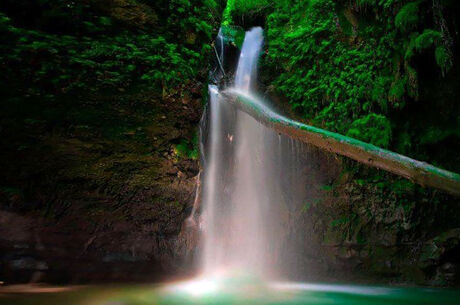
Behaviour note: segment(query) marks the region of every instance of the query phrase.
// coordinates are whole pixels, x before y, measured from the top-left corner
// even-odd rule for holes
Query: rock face
[[[457,100],[458,66],[456,62],[446,75],[435,61],[433,49],[429,48],[412,58],[396,59],[408,45],[399,41],[401,32],[397,21],[408,17],[403,7],[417,4],[412,2],[372,3],[362,5],[352,2],[326,0],[274,2],[272,12],[264,12],[262,2],[255,2],[244,9],[235,9],[229,21],[236,25],[251,26],[255,23],[264,27],[267,34],[265,54],[262,58],[260,81],[267,87],[268,94],[284,108],[292,108],[289,117],[344,134],[359,138],[359,134],[348,131],[352,124],[344,123],[347,119],[344,110],[354,100],[358,101],[351,112],[354,121],[357,116],[380,112],[391,119],[392,134],[388,149],[458,172],[458,134],[444,138],[438,135],[450,132],[447,116],[459,114],[458,107],[451,102]],[[448,285],[459,286],[459,257],[460,199],[433,190],[423,189],[387,173],[365,167],[355,162],[322,152],[309,155],[304,169],[312,178],[307,188],[312,189],[309,198],[288,213],[287,230],[281,257],[286,263],[287,273],[302,279],[362,280],[367,282],[402,283],[443,286]],[[421,33],[429,28],[443,32],[456,31],[457,27],[445,21],[455,17],[458,7],[449,7],[436,1],[416,10],[417,30]],[[391,90],[384,90],[378,100],[398,106],[392,110],[364,106],[372,99],[358,97],[375,91],[370,88],[378,82],[363,86],[363,79],[375,80],[388,71],[400,80],[403,73],[407,73],[408,87],[400,92],[400,101],[396,103]],[[384,61],[386,51],[390,55],[389,62],[397,63],[393,71],[369,66]],[[364,123],[361,132],[381,141],[384,137]],[[364,50],[369,45],[369,54],[377,54],[361,61],[356,53]],[[358,63],[367,76],[361,79],[354,63]],[[343,50],[352,52],[351,60],[345,60]],[[458,44],[458,36],[448,39],[453,46]],[[265,16],[266,20],[253,19],[254,14]],[[431,136],[430,128],[440,130],[435,136]],[[453,54],[458,54],[458,47],[453,47]],[[383,41],[391,41],[390,48]],[[381,47],[385,51],[373,53]],[[342,84],[334,89],[334,83]],[[363,137],[365,142],[373,142]]]
[[[367,167],[354,161],[332,154],[311,146],[307,146],[304,155],[300,156],[303,166],[297,170],[306,174],[306,184],[295,183],[286,187],[286,198],[297,189],[308,195],[301,201],[286,207],[281,218],[283,230],[279,244],[271,246],[279,249],[278,263],[282,265],[287,277],[299,280],[344,281],[391,284],[412,284],[438,286],[460,286],[459,266],[460,208],[460,199],[434,190],[424,189],[406,180],[383,171]],[[274,103],[273,107],[301,122],[301,117],[288,107],[288,102],[269,87],[265,88],[261,85],[260,91],[266,90],[266,94]],[[267,71],[262,70],[262,81],[266,76]]]
[[[56,96],[54,101],[43,104],[37,96],[14,96],[9,100],[22,105],[12,109],[2,101],[1,109],[10,108],[9,115],[2,114],[0,121],[0,166],[2,173],[0,180],[0,279],[6,283],[40,281],[66,283],[138,280],[155,280],[170,275],[192,269],[189,253],[192,249],[188,235],[179,236],[184,220],[190,213],[194,200],[198,172],[197,141],[198,126],[204,102],[207,70],[205,60],[201,69],[194,74],[169,76],[182,77],[179,85],[146,87],[139,79],[130,79],[127,85],[115,83],[107,87],[92,85],[89,91],[65,96],[66,92],[50,92]],[[90,28],[86,34],[97,42],[99,38],[106,39],[123,32],[143,37],[151,35],[154,44],[171,33],[173,25],[164,21],[171,16],[157,16],[156,7],[164,8],[164,3],[129,0],[88,0],[77,4],[71,1],[50,6],[32,1],[20,5],[33,5],[37,8],[72,24],[77,28]],[[121,61],[117,64],[117,46],[103,43],[95,46],[91,53],[95,57],[86,63],[108,70],[99,74],[96,81],[107,80],[120,74],[134,71],[147,74],[145,61],[163,60],[169,56],[179,56],[183,49],[180,45],[167,44],[169,53],[142,58],[143,44],[132,45],[131,64]],[[3,13],[19,18],[15,6],[0,5],[1,22],[10,22]],[[195,38],[193,48],[200,50],[203,45],[209,48],[211,38],[201,32]],[[30,13],[39,21],[25,24],[32,29],[40,24],[42,15]],[[39,97],[52,90],[45,86],[38,86]],[[38,56],[34,60],[35,64],[46,66],[46,59]],[[52,27],[54,40],[62,37],[59,29]],[[65,30],[76,39],[82,38],[70,27]],[[198,9],[191,12],[180,12],[192,20]],[[211,32],[213,26],[202,21],[201,25]],[[59,55],[62,60],[71,57],[67,53]],[[202,1],[194,1],[200,4],[202,12],[206,8]],[[85,18],[90,18],[96,23],[84,22]],[[157,67],[168,72],[166,65]],[[84,9],[83,14],[78,10],[81,5]]]
[[[287,276],[300,280],[339,281],[390,284],[410,284],[436,286],[460,286],[459,258],[460,198],[449,195],[435,190],[425,189],[406,180],[386,172],[368,167],[352,160],[329,153],[309,145],[305,155],[301,156],[303,166],[299,169],[308,177],[306,185],[291,185],[287,191],[304,188],[308,190],[305,199],[288,209],[284,218],[285,236],[281,242],[279,258],[284,266]],[[296,114],[286,107],[287,102],[270,90],[266,92],[281,110],[296,119]]]
[[[131,26],[140,27],[146,27],[153,26],[157,25],[158,17],[155,11],[149,6],[134,0],[86,0],[85,2],[101,10],[106,12],[108,15],[116,20],[123,22]]]
[[[65,283],[128,280],[155,280],[176,272],[191,271],[197,236],[184,230],[184,221],[192,209],[199,170],[194,144],[204,97],[205,72],[172,90],[131,90],[124,88],[113,88],[107,92],[89,93],[65,103],[38,104],[32,99],[23,117],[19,106],[11,112],[15,119],[0,117],[0,143],[0,280],[7,283],[43,281]],[[438,285],[459,285],[460,259],[460,218],[459,199],[417,187],[406,181],[312,149],[306,158],[304,170],[310,177],[309,185],[297,185],[292,188],[308,187],[310,196],[298,206],[285,211],[286,230],[280,259],[286,261],[286,272],[300,279],[341,279]],[[160,26],[162,16],[143,4],[148,1],[120,0],[84,0],[86,4],[103,12],[122,25],[141,29]],[[198,46],[201,38],[192,33],[183,33],[187,44]],[[41,65],[43,51],[38,43],[36,56],[30,59],[34,66]],[[36,26],[40,22],[24,22],[26,28]],[[354,16],[346,13],[346,18],[354,26]],[[29,116],[40,111],[43,115],[38,119]],[[6,19],[0,15],[0,32]],[[90,28],[99,36],[102,29]],[[2,100],[2,111],[14,104],[4,105]],[[64,119],[58,120],[59,113],[65,115]],[[104,80],[109,73],[98,76]],[[234,57],[227,62],[235,63]]]
[[[2,266],[0,275],[4,281],[59,281],[150,280],[159,277],[166,268],[170,274],[178,271],[184,254],[177,238],[184,220],[190,211],[194,200],[198,161],[178,154],[176,148],[182,139],[188,139],[195,132],[201,113],[201,95],[197,94],[181,100],[174,97],[166,99],[156,96],[143,95],[139,96],[125,95],[116,98],[125,102],[117,104],[116,113],[98,113],[107,116],[114,115],[121,120],[129,120],[130,129],[119,133],[115,140],[95,134],[91,126],[75,126],[72,134],[40,135],[43,147],[17,154],[16,171],[23,172],[20,181],[25,184],[34,181],[34,185],[25,185],[23,189],[2,189],[0,219],[0,262]],[[2,160],[13,160],[13,152],[2,149]],[[142,116],[142,120],[135,119]]]
[[[380,283],[403,283],[438,286],[458,286],[460,278],[458,267],[460,263],[459,258],[460,244],[459,199],[444,194],[422,189],[405,180],[377,170],[362,167],[353,161],[321,157],[325,152],[318,152],[316,156],[310,155],[304,169],[312,176],[310,188],[315,190],[302,206],[298,207],[290,213],[291,229],[287,235],[284,248],[291,251],[280,256],[288,262],[294,262],[288,272],[300,279],[347,280]],[[329,168],[328,174],[320,168]]]

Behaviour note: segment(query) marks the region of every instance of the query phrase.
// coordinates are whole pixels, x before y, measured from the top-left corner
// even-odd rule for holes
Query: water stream
[[[311,175],[318,177],[318,173],[308,172],[312,167],[305,166],[309,161],[309,148],[306,144],[276,133],[247,114],[235,108],[220,90],[233,91],[253,97],[266,108],[272,108],[256,97],[258,60],[263,44],[263,29],[256,27],[247,32],[245,37],[236,71],[234,84],[229,88],[219,88],[215,85],[209,85],[210,107],[207,118],[207,138],[202,136],[202,163],[204,171],[201,223],[203,238],[201,276],[195,280],[167,286],[167,303],[176,304],[187,302],[198,304],[380,304],[437,304],[442,299],[443,304],[454,304],[458,292],[423,289],[407,289],[338,285],[298,283],[283,281],[296,266],[297,261],[290,261],[283,254],[297,249],[282,242],[293,231],[290,218],[301,210],[305,200],[312,200]],[[218,38],[220,43],[218,63],[224,62],[223,38],[220,30]]]
[[[276,278],[281,270],[279,254],[281,235],[286,233],[286,216],[289,212],[289,207],[298,205],[300,198],[306,194],[301,190],[292,191],[293,182],[302,183],[305,174],[298,170],[300,166],[299,148],[302,144],[280,135],[260,124],[247,114],[233,108],[214,84],[209,87],[210,101],[210,122],[209,139],[204,152],[205,158],[202,226],[204,236],[203,259],[203,273],[208,276],[218,274],[248,274],[266,279]],[[263,43],[263,32],[261,28],[254,28],[246,34],[236,72],[233,89],[251,95],[255,94],[258,61]]]

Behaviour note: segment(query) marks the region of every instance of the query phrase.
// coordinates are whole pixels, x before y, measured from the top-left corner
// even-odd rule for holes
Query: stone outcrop
[[[95,134],[96,130],[89,126],[76,126],[70,134],[40,136],[45,148],[37,149],[30,155],[17,154],[21,161],[16,169],[24,172],[20,182],[24,184],[24,189],[2,189],[0,217],[0,252],[1,276],[3,281],[50,281],[61,282],[135,280],[151,280],[180,270],[186,252],[182,250],[178,236],[184,220],[191,211],[195,194],[196,176],[198,172],[198,160],[177,154],[176,148],[180,141],[194,133],[201,114],[201,94],[196,94],[184,99],[173,97],[166,99],[148,95],[124,95],[117,98],[130,100],[116,110],[123,115],[118,119],[130,121],[131,128],[121,132],[112,139]],[[108,117],[114,113],[98,113]],[[142,120],[130,119],[142,115]],[[7,151],[3,157],[12,157]],[[142,109],[142,114],[132,109]],[[26,185],[32,181],[36,181],[34,185]],[[31,172],[38,176],[31,177]]]

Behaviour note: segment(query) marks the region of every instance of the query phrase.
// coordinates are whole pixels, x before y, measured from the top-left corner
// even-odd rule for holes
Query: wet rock
[[[434,263],[439,262],[448,251],[458,248],[460,244],[460,229],[452,229],[452,230],[445,232],[430,240],[426,243],[422,249],[419,262],[421,266],[427,266]]]
[[[431,284],[435,286],[446,286],[455,284],[456,281],[458,277],[458,265],[455,264],[450,262],[446,262],[440,266],[436,269],[436,273],[431,281]]]
[[[104,262],[134,262],[138,261],[138,259],[130,254],[131,253],[110,253],[103,257],[102,260]]]
[[[48,264],[47,266],[46,262],[40,261],[32,257],[21,257],[9,261],[7,266],[13,270],[38,270],[42,271],[48,269]]]
[[[101,10],[109,14],[114,19],[132,26],[139,27],[143,28],[143,27],[155,25],[157,24],[158,18],[156,14],[150,6],[141,3],[137,1],[131,0],[87,0],[90,2]]]

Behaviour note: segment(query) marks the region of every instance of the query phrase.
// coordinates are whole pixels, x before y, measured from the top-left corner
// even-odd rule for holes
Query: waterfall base
[[[66,289],[58,289],[54,287],[35,287],[27,286],[4,289],[0,288],[0,304],[15,304],[19,305],[34,304],[58,305],[62,304],[75,305],[101,304],[146,305],[154,304],[161,305],[181,305],[185,304],[208,305],[218,304],[223,305],[240,304],[281,305],[309,304],[320,305],[332,304],[351,305],[413,305],[417,304],[432,305],[452,305],[457,304],[460,297],[460,292],[444,290],[407,288],[393,288],[324,284],[294,283],[265,283],[252,279],[245,278],[241,279],[228,278],[226,279],[202,279],[161,286],[157,285],[129,286],[118,287],[102,286],[70,287]]]

